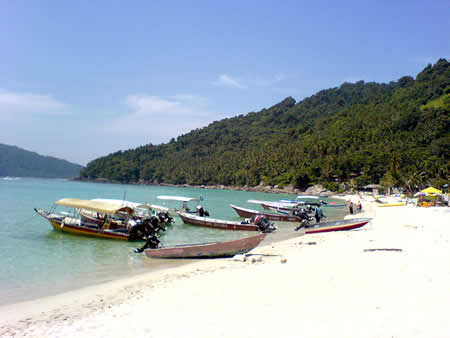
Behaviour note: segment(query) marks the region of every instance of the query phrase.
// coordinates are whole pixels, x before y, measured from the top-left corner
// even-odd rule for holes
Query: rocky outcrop
[[[334,193],[333,192],[326,190],[322,185],[318,184],[310,187],[305,191],[305,194],[314,195],[327,195],[327,196]]]

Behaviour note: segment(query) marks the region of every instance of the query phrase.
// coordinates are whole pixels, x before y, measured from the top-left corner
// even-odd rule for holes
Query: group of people
[[[362,206],[361,201],[358,201],[356,208],[358,210],[355,212],[360,213],[362,210]],[[352,201],[350,201],[349,208],[349,210],[350,214],[354,214],[354,206]]]

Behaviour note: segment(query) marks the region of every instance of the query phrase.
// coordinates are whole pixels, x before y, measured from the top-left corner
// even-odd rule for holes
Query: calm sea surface
[[[138,202],[148,202],[160,205],[175,206],[172,202],[168,203],[157,199],[157,195],[174,195],[198,198],[203,197],[202,205],[215,218],[231,220],[241,220],[229,204],[234,204],[252,209],[263,210],[260,206],[248,203],[248,199],[270,200],[276,201],[282,198],[296,198],[292,195],[191,188],[111,184],[89,183],[60,180],[21,178],[12,179],[0,177],[0,234],[2,239],[0,243],[0,251],[2,255],[0,262],[0,304],[4,304],[33,299],[119,278],[187,263],[191,260],[163,260],[151,259],[142,254],[133,253],[135,248],[143,244],[139,242],[130,242],[100,239],[72,235],[53,230],[48,221],[34,212],[34,207],[49,210],[57,200],[63,198],[76,198],[87,199],[100,198],[123,199]],[[183,224],[180,218],[175,218],[176,223],[160,236],[162,244],[167,246],[172,245],[234,239],[256,234],[251,232],[202,228]],[[265,241],[275,241],[295,235],[293,223],[278,223],[278,230],[268,236]],[[331,208],[323,207],[324,213],[330,220],[342,218],[346,213],[346,208]]]

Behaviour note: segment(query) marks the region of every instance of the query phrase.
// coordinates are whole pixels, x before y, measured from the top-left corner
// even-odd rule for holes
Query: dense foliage
[[[39,155],[39,154],[21,149],[15,146],[0,144],[0,176],[30,177],[53,178],[73,178],[79,176],[82,165],[74,164],[64,160],[52,157]]]
[[[305,188],[314,183],[321,183],[332,190],[336,190],[339,183],[344,182],[359,186],[371,183],[379,183],[411,189],[428,184],[440,185],[448,181],[450,140],[449,125],[450,91],[450,69],[448,60],[441,59],[433,66],[429,65],[415,78],[406,76],[388,84],[366,83],[361,81],[354,84],[344,83],[338,88],[324,90],[297,103],[290,97],[268,109],[214,122],[205,128],[197,129],[161,145],[145,145],[133,150],[121,151],[92,161],[81,173],[81,179],[104,179],[122,182],[146,182],[200,185],[255,186],[263,182],[267,185],[293,185],[300,188]]]

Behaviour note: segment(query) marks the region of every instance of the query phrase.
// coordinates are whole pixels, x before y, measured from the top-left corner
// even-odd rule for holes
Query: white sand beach
[[[258,246],[249,254],[247,262],[230,259],[203,260],[176,268],[113,282],[31,302],[0,307],[0,336],[22,337],[222,337],[450,337],[450,264],[450,207],[419,208],[411,206],[379,208],[371,201],[363,200],[363,213],[348,217],[374,217],[366,227],[354,230],[300,236],[278,243]],[[347,200],[358,201],[359,196],[345,196]]]

